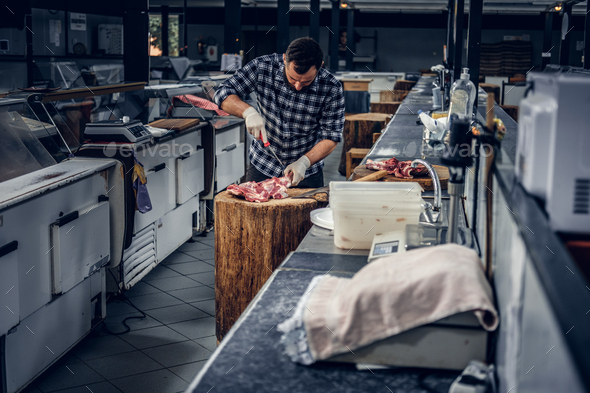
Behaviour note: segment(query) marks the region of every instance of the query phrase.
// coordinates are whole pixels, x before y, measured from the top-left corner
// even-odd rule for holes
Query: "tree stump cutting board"
[[[260,203],[249,202],[226,191],[218,194],[215,198],[215,281],[216,333],[217,338],[220,342],[267,280],[288,254],[296,249],[312,226],[310,215],[310,211],[326,206],[328,201],[326,194],[318,194],[315,199],[283,199]],[[313,189],[288,189],[289,196],[299,195]]]
[[[343,143],[344,143],[338,170],[341,175],[346,176],[346,153],[352,148],[371,148],[373,144],[373,133],[379,133],[384,129],[391,117],[389,114],[375,113],[362,113],[364,114],[346,115],[343,133]]]
[[[392,182],[418,182],[426,192],[434,189],[432,178],[428,174],[427,176],[415,177],[411,179],[406,179],[398,178],[393,175],[387,175],[379,181]],[[449,170],[446,166],[433,165],[439,177],[441,189],[447,189],[449,177]],[[358,179],[376,172],[375,170],[367,169],[365,165],[359,165],[353,170],[352,180]]]
[[[379,113],[390,114],[392,115],[396,113],[398,109],[402,102],[374,102],[372,103],[371,104],[371,113]]]

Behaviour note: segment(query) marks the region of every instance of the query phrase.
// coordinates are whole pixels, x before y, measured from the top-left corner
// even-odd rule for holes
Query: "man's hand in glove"
[[[242,116],[245,120],[247,131],[257,140],[261,140],[265,143],[267,142],[267,138],[263,118],[253,107],[250,107],[243,112]]]
[[[311,164],[309,159],[304,155],[293,163],[287,166],[284,173],[287,177],[292,172],[292,186],[297,186],[305,177],[305,171],[309,168]]]

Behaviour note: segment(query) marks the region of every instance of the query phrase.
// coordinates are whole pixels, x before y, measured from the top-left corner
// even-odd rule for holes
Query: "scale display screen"
[[[399,241],[391,241],[387,242],[379,243],[375,244],[373,252],[373,256],[381,256],[399,252],[398,251],[399,243]]]

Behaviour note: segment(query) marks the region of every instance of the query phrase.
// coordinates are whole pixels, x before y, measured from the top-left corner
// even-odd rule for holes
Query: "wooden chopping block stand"
[[[402,102],[374,102],[372,103],[371,104],[371,113],[381,113],[388,114],[392,115],[396,113],[398,109]]]
[[[383,130],[392,116],[388,114],[374,113],[363,113],[365,114],[346,115],[343,134],[344,144],[338,170],[341,175],[346,176],[346,153],[352,148],[371,148],[373,144],[373,133],[379,133]]]
[[[216,332],[217,340],[221,341],[267,280],[288,254],[296,249],[312,226],[310,215],[310,211],[326,206],[328,201],[326,194],[319,194],[315,198],[270,200],[264,203],[247,202],[244,198],[231,195],[226,191],[218,194],[215,198],[215,286]],[[288,189],[289,196],[299,195],[312,189]]]

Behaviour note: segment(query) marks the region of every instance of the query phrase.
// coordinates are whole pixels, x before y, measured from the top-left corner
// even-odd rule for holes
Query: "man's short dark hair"
[[[285,54],[287,63],[293,62],[295,72],[298,74],[305,74],[313,65],[319,70],[322,65],[323,57],[323,53],[318,43],[310,37],[303,37],[295,40],[290,43]]]

